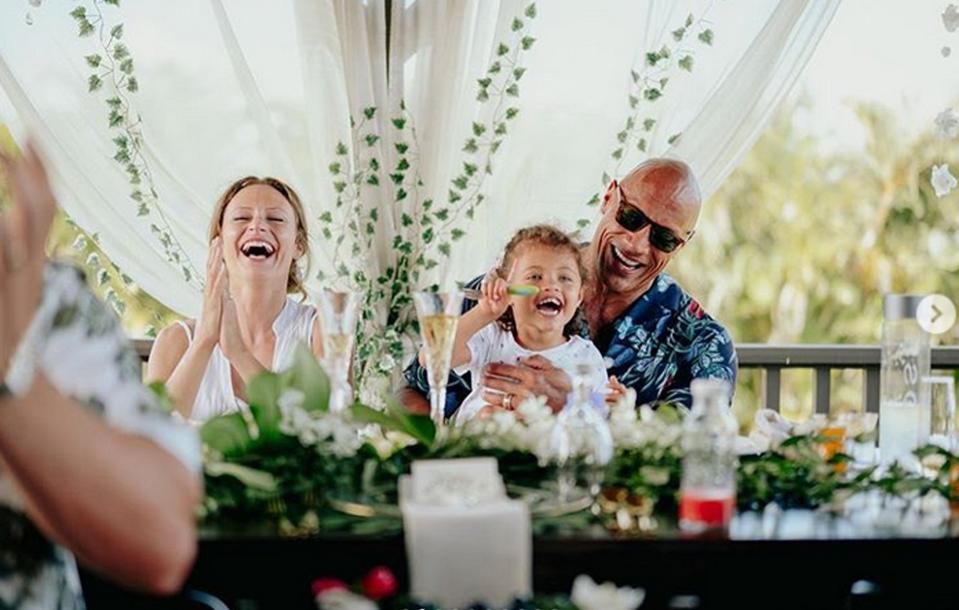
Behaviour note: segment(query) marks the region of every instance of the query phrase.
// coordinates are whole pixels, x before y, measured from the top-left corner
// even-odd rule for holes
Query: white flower
[[[934,165],[932,169],[931,183],[935,190],[935,194],[940,198],[946,195],[959,184],[954,176],[950,173],[948,165],[944,163],[939,165]]]
[[[941,16],[945,29],[949,32],[954,32],[959,26],[959,9],[955,4],[950,4],[945,9]]]
[[[939,138],[946,139],[951,139],[959,135],[959,117],[955,114],[951,108],[947,108],[939,113],[935,119],[936,134]]]
[[[645,597],[645,590],[627,587],[617,588],[615,584],[608,582],[598,585],[587,575],[579,575],[574,582],[570,601],[583,610],[634,610],[641,605]]]
[[[317,605],[320,610],[378,610],[377,605],[373,601],[346,590],[342,589],[332,589],[324,592],[317,596],[316,601]]]

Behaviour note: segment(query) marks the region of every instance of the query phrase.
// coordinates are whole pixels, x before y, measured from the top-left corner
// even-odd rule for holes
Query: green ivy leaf
[[[537,40],[531,36],[526,36],[521,39],[521,46],[523,50],[529,50],[535,42]]]
[[[391,122],[395,128],[400,130],[404,129],[406,123],[406,119],[402,118],[394,118]]]
[[[465,236],[465,231],[457,228],[453,228],[451,232],[451,238],[454,242],[458,240]]]
[[[458,189],[463,190],[467,189],[468,182],[468,178],[464,175],[460,175],[452,180],[452,184],[454,184]]]
[[[123,24],[117,24],[111,28],[110,33],[111,37],[118,40],[122,38],[123,34]]]
[[[525,73],[527,68],[523,67],[516,67],[513,71],[513,76],[515,80],[519,81]]]
[[[412,225],[414,221],[412,217],[408,213],[403,213],[401,217],[401,223],[403,227],[408,227]],[[396,237],[399,238],[399,236]]]
[[[639,82],[640,78],[640,74],[635,71],[636,70],[631,70],[630,72],[632,80],[634,84]]]
[[[81,20],[86,19],[86,8],[83,6],[78,6],[72,10],[69,14],[72,17],[77,20]]]
[[[333,183],[334,188],[337,193],[342,193],[345,189],[347,185],[348,184],[344,181],[337,181]]]
[[[331,162],[328,167],[329,172],[333,175],[338,175],[341,171],[341,164],[338,162]]]
[[[88,91],[93,92],[101,88],[102,82],[101,78],[97,75],[93,74],[88,79]]]
[[[448,208],[443,208],[433,213],[438,220],[443,221],[447,221],[449,214]]]
[[[112,109],[119,109],[122,104],[121,98],[115,96],[107,99],[106,102],[108,106]]]
[[[380,183],[378,176],[376,174],[372,174],[367,178],[366,183],[371,186],[378,186]]]
[[[85,60],[88,65],[92,68],[96,68],[100,66],[102,58],[99,54],[94,54],[85,56]]]
[[[396,192],[395,197],[395,201],[399,202],[400,201],[404,200],[407,196],[408,194],[403,188],[399,188]]]
[[[120,63],[119,68],[121,72],[127,75],[132,74],[134,67],[133,60],[130,58],[126,58]]]
[[[79,29],[79,37],[86,37],[93,34],[94,30],[92,23],[85,19],[78,21]]]
[[[449,243],[444,242],[439,245],[438,248],[441,253],[449,258],[451,252],[451,248]]]
[[[688,27],[687,28],[693,24],[694,20],[693,16],[690,12],[687,17],[685,23],[685,27]]]
[[[473,153],[477,152],[478,148],[477,143],[475,138],[469,138],[466,142],[462,150],[469,153]]]
[[[650,101],[654,101],[662,96],[661,90],[653,87],[643,89],[643,94],[645,98]]]
[[[499,61],[495,61],[494,63],[490,65],[487,71],[489,73],[496,73],[500,72],[502,67],[500,62]]]
[[[578,219],[576,223],[577,228],[582,229],[586,227],[590,224],[590,220],[586,219]]]
[[[476,100],[482,102],[488,101],[489,100],[489,96],[486,89],[480,89],[477,95]]]
[[[366,135],[364,139],[368,147],[371,147],[379,140],[379,136],[371,133]]]
[[[432,227],[428,227],[423,231],[421,235],[423,242],[427,244],[431,243],[434,238],[434,232]]]
[[[461,194],[457,191],[450,189],[448,193],[448,197],[451,204],[461,200],[462,198]]]
[[[514,18],[511,24],[511,30],[515,32],[521,30],[523,27],[523,22],[522,20],[518,18]]]
[[[618,160],[622,158],[623,154],[623,148],[618,148],[611,153],[611,157],[614,159]]]
[[[463,167],[464,165],[464,171],[467,176],[471,176],[475,174],[478,169],[476,165],[468,162],[464,162]]]
[[[595,206],[599,204],[600,200],[599,195],[598,193],[594,193],[590,199],[588,200],[586,205],[591,206]]]
[[[477,81],[480,86],[480,87],[484,89],[489,87],[493,80],[487,77],[483,77],[485,78],[478,79]]]
[[[509,48],[505,43],[499,43],[496,51],[496,55],[501,57],[505,55],[509,52]]]
[[[116,61],[121,61],[129,56],[129,52],[127,48],[124,44],[118,42],[114,45],[113,50],[113,56]]]
[[[537,13],[535,3],[531,3],[525,10],[524,15],[531,19],[536,17]]]
[[[647,52],[645,56],[647,64],[654,67],[661,58],[661,57],[658,53],[654,52]]]
[[[667,144],[671,145],[675,143],[680,137],[682,133],[677,133],[670,136],[667,140]]]
[[[698,38],[701,42],[707,45],[712,45],[714,38],[714,32],[710,29],[706,29],[699,33]]]
[[[625,130],[621,131],[617,134],[617,141],[620,143],[624,143],[627,139],[628,135],[628,131]]]
[[[685,35],[686,29],[684,26],[673,31],[672,32],[672,36],[674,40],[678,42],[682,40]]]
[[[685,55],[679,60],[678,64],[681,69],[691,72],[693,67],[693,55]]]
[[[486,130],[486,126],[481,123],[473,122],[472,125],[472,131],[474,135],[478,137],[482,135]]]
[[[517,116],[519,112],[519,109],[515,107],[507,108],[505,116],[507,120],[511,120]]]
[[[421,206],[424,211],[428,211],[432,206],[433,204],[433,200],[431,199],[427,199],[422,202]]]
[[[629,102],[630,108],[635,109],[637,106],[639,102],[639,98],[633,95],[629,95]]]
[[[655,126],[656,120],[651,118],[646,118],[643,122],[643,130],[647,132],[651,131],[654,126]]]
[[[338,142],[335,151],[337,155],[345,155],[349,152],[345,144],[341,142]]]
[[[637,143],[637,149],[641,152],[646,152],[647,148],[647,143],[646,139],[640,139]]]
[[[396,171],[404,171],[409,169],[410,165],[408,161],[405,157],[401,157],[396,167]]]
[[[505,93],[510,96],[517,97],[519,94],[519,89],[518,84],[514,83],[505,89]]]
[[[132,76],[130,76],[126,84],[127,89],[130,93],[134,93],[138,91],[138,82],[136,78]]]
[[[376,110],[376,106],[370,106],[363,109],[363,113],[366,119],[370,120],[374,117]]]
[[[400,155],[405,154],[408,149],[408,144],[402,142],[398,142],[394,145],[396,150]]]

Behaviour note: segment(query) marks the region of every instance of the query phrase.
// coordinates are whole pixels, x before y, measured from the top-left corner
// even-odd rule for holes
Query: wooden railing
[[[831,374],[833,370],[854,369],[863,370],[863,404],[867,412],[879,412],[879,372],[881,353],[880,346],[876,345],[795,344],[791,345],[739,344],[737,348],[740,369],[764,369],[763,404],[767,408],[779,411],[782,369],[805,369],[814,371],[814,408],[817,413],[828,413],[831,400]],[[934,347],[931,354],[932,370],[959,370],[959,346]],[[133,341],[140,356],[145,361],[152,346],[152,339],[140,339]]]

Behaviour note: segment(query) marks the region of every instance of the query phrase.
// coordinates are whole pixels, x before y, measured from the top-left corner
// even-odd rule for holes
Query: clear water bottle
[[[573,388],[563,409],[558,416],[550,438],[550,449],[558,467],[559,491],[560,498],[569,498],[574,487],[583,486],[593,495],[598,494],[605,467],[612,459],[614,447],[611,432],[607,421],[604,397],[591,386],[593,369],[587,365],[577,365],[573,378]]]
[[[735,447],[738,425],[729,407],[730,388],[728,382],[718,379],[696,379],[690,384],[693,399],[692,410],[684,424],[682,443],[683,455],[679,507],[680,529],[690,532],[727,528],[735,509],[737,456]]]
[[[911,452],[924,442],[930,428],[928,388],[921,381],[930,375],[930,335],[919,326],[916,316],[920,302],[926,295],[906,294],[889,294],[884,296],[880,385],[879,450],[883,464],[899,461],[907,465],[916,465]]]

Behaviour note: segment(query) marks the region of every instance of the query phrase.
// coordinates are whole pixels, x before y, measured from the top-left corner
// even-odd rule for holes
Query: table
[[[887,608],[959,608],[959,597],[953,594],[959,553],[959,525],[951,523],[918,535],[914,530],[863,536],[854,531],[844,531],[831,516],[801,511],[785,511],[778,519],[811,526],[808,532],[768,527],[769,519],[758,515],[738,521],[731,538],[683,537],[671,529],[646,538],[615,538],[598,527],[574,533],[541,535],[534,539],[534,586],[537,592],[569,592],[573,578],[585,572],[598,581],[611,580],[619,584],[645,587],[648,598],[641,608]],[[202,533],[198,558],[188,585],[219,596],[234,610],[314,609],[308,586],[315,577],[331,576],[354,582],[374,565],[388,565],[405,585],[408,572],[402,535],[369,536],[327,534],[303,538],[282,538],[266,533],[209,531]],[[145,598],[124,598],[123,592],[85,573],[89,608],[150,607]],[[151,600],[156,607],[193,607]]]

